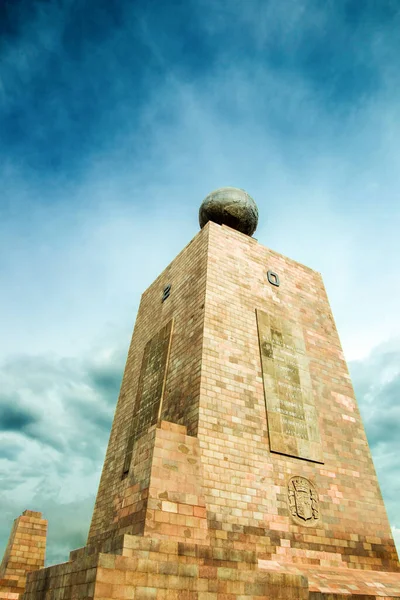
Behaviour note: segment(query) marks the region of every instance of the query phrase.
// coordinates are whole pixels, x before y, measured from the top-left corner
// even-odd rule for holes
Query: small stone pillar
[[[43,519],[40,512],[25,510],[22,515],[15,519],[0,568],[0,599],[8,599],[19,600],[25,589],[27,573],[44,567],[46,544],[47,524],[47,520]]]

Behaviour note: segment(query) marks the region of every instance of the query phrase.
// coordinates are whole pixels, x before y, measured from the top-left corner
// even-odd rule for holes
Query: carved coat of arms
[[[299,476],[291,478],[288,485],[288,500],[290,513],[296,523],[309,526],[315,525],[319,518],[319,504],[318,495],[312,483],[308,480]]]

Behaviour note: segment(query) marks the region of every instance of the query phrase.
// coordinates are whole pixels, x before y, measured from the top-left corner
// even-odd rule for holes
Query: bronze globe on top
[[[256,204],[252,197],[243,189],[232,187],[222,187],[208,194],[201,204],[199,211],[199,222],[201,229],[209,221],[226,225],[240,232],[250,236],[255,232],[258,222],[258,209]]]

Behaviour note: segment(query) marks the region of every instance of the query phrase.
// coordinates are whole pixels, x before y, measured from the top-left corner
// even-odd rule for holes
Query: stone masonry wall
[[[400,597],[400,577],[398,573],[380,573],[350,569],[330,570],[312,566],[304,571],[291,564],[281,565],[277,563],[271,568],[259,563],[255,551],[227,549],[183,542],[139,536],[125,535],[114,539],[112,553],[81,554],[74,553],[69,562],[43,569],[29,575],[23,600],[108,600],[113,599],[130,600],[258,600],[262,598],[266,600],[386,600]]]
[[[134,445],[130,470],[126,477],[122,477],[129,439],[132,435],[131,425],[135,415],[135,406],[144,350],[149,341],[173,319],[172,341],[164,392],[160,409],[160,419],[187,426],[189,435],[195,435],[197,430],[204,306],[207,263],[208,227],[195,237],[143,294],[132,338],[100,483],[88,539],[88,543],[93,544],[113,535],[121,533],[143,534],[148,494],[149,479],[153,453],[151,427]],[[169,284],[171,288],[169,297],[162,303],[163,290]]]
[[[253,239],[229,228],[210,223],[204,336],[198,435],[204,476],[204,486],[211,542],[223,548],[232,546],[238,549],[256,549],[260,560],[289,562],[298,564],[382,570],[399,570],[397,556],[364,430],[333,318],[320,274],[259,244]],[[322,464],[270,451],[257,325],[256,309],[298,330],[304,341],[322,450]],[[299,482],[307,480],[316,491],[319,512],[318,520],[298,524],[291,511],[288,486],[295,475]],[[270,268],[280,276],[280,287],[272,286],[266,278]],[[273,390],[265,389],[268,399]]]

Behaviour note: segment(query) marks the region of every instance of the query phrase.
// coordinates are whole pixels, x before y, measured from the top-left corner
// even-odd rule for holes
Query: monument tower
[[[29,574],[24,600],[84,598],[125,598],[166,600],[250,600],[257,597],[278,598],[400,597],[399,563],[366,438],[341,346],[320,274],[259,244],[253,237],[258,217],[257,207],[247,192],[234,188],[222,188],[210,194],[200,207],[200,231],[142,295],[127,360],[86,547],[72,552],[69,562]]]

